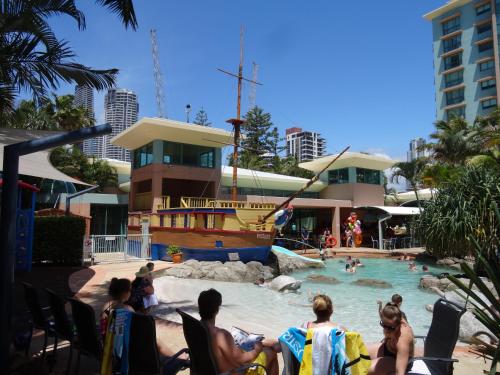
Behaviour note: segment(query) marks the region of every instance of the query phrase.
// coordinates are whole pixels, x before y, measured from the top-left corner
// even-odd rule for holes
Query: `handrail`
[[[319,249],[311,245],[304,242],[288,238],[282,237],[275,237],[274,242],[281,240],[290,241],[294,242],[307,246],[312,249],[317,250]]]
[[[212,198],[184,197],[183,197],[181,197],[181,206],[184,208],[200,208],[204,207],[217,208],[230,208],[253,209],[259,210],[266,209],[273,210],[276,204],[270,203],[256,203],[252,202],[240,201],[219,200]]]

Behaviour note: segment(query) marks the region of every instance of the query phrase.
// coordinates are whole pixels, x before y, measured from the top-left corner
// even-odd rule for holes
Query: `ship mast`
[[[222,72],[238,79],[237,94],[237,105],[236,118],[229,119],[225,122],[232,124],[234,129],[233,160],[233,168],[232,185],[231,194],[233,202],[237,201],[237,184],[238,162],[238,151],[241,133],[241,126],[245,121],[241,119],[241,97],[242,81],[244,80],[256,84],[261,85],[260,83],[247,79],[243,77],[243,26],[240,27],[240,57],[238,73],[237,75],[221,69],[217,69]]]

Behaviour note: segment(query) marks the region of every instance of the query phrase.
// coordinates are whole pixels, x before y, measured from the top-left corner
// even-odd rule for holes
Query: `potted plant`
[[[173,263],[182,263],[182,253],[180,247],[175,245],[169,245],[168,247],[167,254],[171,256]]]

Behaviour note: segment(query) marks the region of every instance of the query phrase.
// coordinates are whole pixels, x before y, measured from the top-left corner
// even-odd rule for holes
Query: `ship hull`
[[[220,261],[222,262],[239,260],[245,263],[251,261],[266,262],[274,239],[274,231],[235,231],[207,229],[179,228],[150,227],[149,230],[152,245],[162,245],[167,247],[170,245],[175,245],[181,248],[183,255],[183,260],[193,259],[201,261]],[[141,231],[139,227],[129,226],[129,233],[140,233]]]

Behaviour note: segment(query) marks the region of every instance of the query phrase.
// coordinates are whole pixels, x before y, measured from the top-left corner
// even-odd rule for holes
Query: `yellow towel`
[[[115,314],[111,313],[108,318],[108,320],[106,328],[106,332],[104,342],[103,354],[102,363],[100,371],[100,375],[112,375],[112,363],[113,347],[114,335],[113,331],[109,329],[114,322]]]
[[[346,353],[349,360],[350,365],[351,375],[365,375],[367,374],[371,364],[369,357],[368,352],[360,334],[357,332],[346,332]]]
[[[306,339],[304,347],[299,375],[312,375],[313,371],[313,361],[312,357],[313,347],[312,343],[314,334],[314,330],[315,329],[311,328],[307,330]]]
[[[253,363],[259,364],[265,367],[267,362],[267,358],[266,354],[263,350],[252,362]],[[265,375],[265,371],[262,367],[258,366],[260,367],[251,368],[246,370],[245,375]]]

